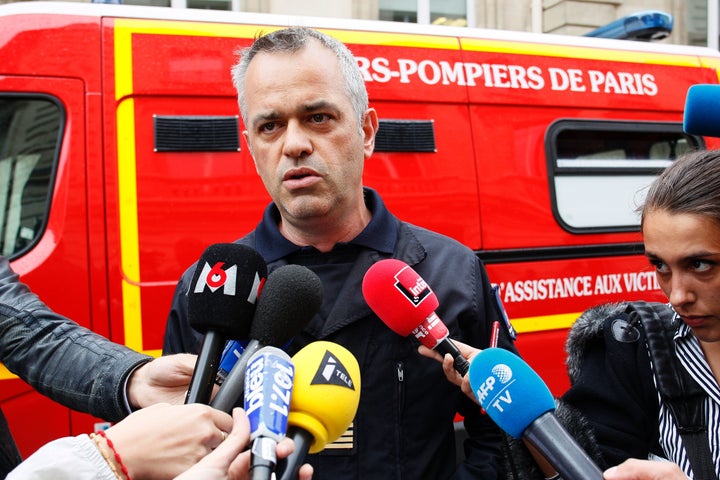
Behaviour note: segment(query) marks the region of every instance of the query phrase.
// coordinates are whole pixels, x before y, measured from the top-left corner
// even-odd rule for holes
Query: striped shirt
[[[716,472],[720,477],[720,388],[704,356],[699,343],[692,331],[682,320],[679,327],[674,336],[674,341],[678,358],[683,366],[705,391],[708,395],[705,401],[705,408],[707,420],[709,444]],[[668,459],[677,464],[689,477],[693,477],[690,465],[682,440],[672,416],[669,407],[660,400],[659,419],[659,428],[660,444]]]

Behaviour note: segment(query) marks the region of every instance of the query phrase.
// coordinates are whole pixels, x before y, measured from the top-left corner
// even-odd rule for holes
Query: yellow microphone
[[[292,357],[295,371],[288,423],[287,436],[295,441],[295,451],[286,459],[279,461],[276,471],[277,480],[289,480],[297,478],[297,473],[308,453],[316,453],[322,451],[326,445],[335,441],[348,429],[354,419],[359,403],[361,386],[359,365],[352,353],[344,347],[334,342],[317,341],[307,345]]]

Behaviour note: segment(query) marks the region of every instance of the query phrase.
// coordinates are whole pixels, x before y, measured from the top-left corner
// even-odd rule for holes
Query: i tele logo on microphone
[[[311,384],[316,385],[332,385],[346,387],[354,391],[355,389],[353,381],[345,366],[341,363],[339,359],[328,350],[325,354],[316,372]]]
[[[432,291],[427,283],[413,269],[407,266],[399,271],[397,273],[394,277],[396,281],[394,285],[414,306],[418,306],[423,300],[432,294]]]
[[[491,407],[500,412],[504,411],[503,407],[512,404],[512,399],[510,391],[510,386],[514,384],[516,380],[513,376],[512,370],[508,365],[500,363],[495,365],[491,370],[491,374],[478,388],[475,394],[483,407],[486,411]],[[496,392],[496,384],[498,389]]]

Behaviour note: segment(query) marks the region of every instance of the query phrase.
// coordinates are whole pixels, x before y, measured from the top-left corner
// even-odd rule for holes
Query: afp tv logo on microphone
[[[480,384],[475,393],[476,397],[486,411],[493,408],[502,413],[506,407],[512,404],[512,397],[510,391],[510,386],[514,384],[516,380],[513,375],[512,369],[507,365],[502,363],[498,363],[492,367],[490,376],[488,376],[484,382]]]
[[[221,288],[224,295],[233,296],[236,294],[237,275],[237,265],[232,265],[226,269],[222,269],[226,262],[218,261],[212,267],[206,261],[194,287],[194,293],[201,293],[207,288],[214,293]]]

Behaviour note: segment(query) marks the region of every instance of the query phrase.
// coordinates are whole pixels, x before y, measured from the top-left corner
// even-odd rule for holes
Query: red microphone
[[[364,277],[362,287],[363,296],[370,307],[381,320],[392,330],[399,335],[406,336],[413,334],[423,345],[444,355],[450,353],[454,360],[454,367],[461,375],[465,375],[469,368],[469,364],[449,337],[449,331],[435,311],[439,305],[437,297],[421,276],[405,263],[396,259],[383,259],[370,266]]]

